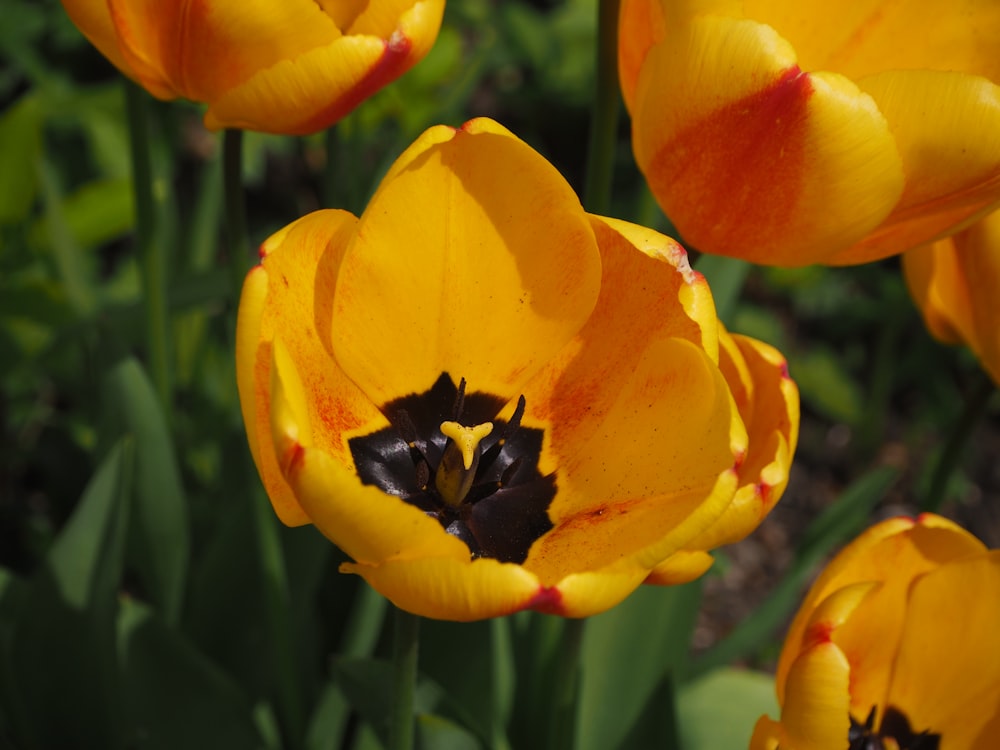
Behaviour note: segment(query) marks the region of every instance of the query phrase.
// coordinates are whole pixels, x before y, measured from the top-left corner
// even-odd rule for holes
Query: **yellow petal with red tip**
[[[338,121],[364,100],[405,72],[426,54],[436,37],[443,12],[443,1],[417,3],[403,18],[395,31],[385,38],[363,33],[338,37],[324,45],[308,49],[259,70],[236,85],[229,87],[210,100],[205,122],[208,128],[237,127],[277,133],[306,134],[318,131]]]
[[[1000,316],[996,302],[1000,295],[1000,212],[995,212],[965,230],[946,240],[908,252],[902,258],[909,288],[917,303],[932,334],[947,343],[963,343],[970,347],[995,382],[1000,382]]]
[[[1000,727],[1000,614],[1000,550],[948,564],[927,574],[914,583],[907,610],[907,622],[900,645],[887,702],[905,712],[914,731],[928,730],[942,735],[941,747],[986,750],[995,747]]]
[[[904,0],[888,3],[883,0],[854,0],[849,3],[816,3],[805,5],[795,0],[745,0],[742,8],[744,15],[772,26],[793,44],[804,66],[813,69],[835,70],[854,79],[883,70],[926,69],[951,70],[1000,78],[1000,61],[996,54],[996,32],[1000,25],[1000,7],[992,0],[957,0],[944,4],[931,0]]]
[[[786,643],[795,644],[801,642],[814,608],[828,596],[839,589],[858,583],[881,582],[882,586],[866,598],[862,605],[865,615],[853,618],[839,627],[834,638],[844,653],[848,654],[853,667],[851,692],[853,704],[864,711],[883,702],[895,652],[891,645],[898,643],[906,618],[906,602],[910,584],[916,577],[946,562],[980,552],[985,548],[979,540],[953,524],[937,517],[924,514],[915,521],[903,518],[890,520],[874,526],[848,546],[830,563],[810,590],[786,637]],[[795,657],[794,647],[783,651],[777,668],[776,681],[780,701],[785,675]]]
[[[430,130],[398,159],[368,206],[340,270],[334,309],[334,353],[345,372],[378,404],[429,388],[443,371],[456,382],[465,377],[470,391],[484,391],[508,399],[517,398],[524,383],[576,333],[593,310],[600,283],[600,260],[592,231],[575,195],[555,169],[531,148],[495,123],[478,119],[457,130],[441,127]]]
[[[621,602],[641,584],[647,572],[645,568],[629,558],[597,570],[574,573],[567,576],[533,602],[532,608],[543,612],[570,617],[586,617],[608,610]]]
[[[726,513],[707,530],[689,543],[689,547],[707,550],[738,541],[754,530],[780,499],[788,482],[789,472],[797,441],[799,424],[799,396],[797,387],[788,375],[786,360],[775,348],[749,337],[728,334],[723,328],[720,332],[721,353],[720,367],[731,388],[748,434],[748,450],[738,469],[740,487]]]
[[[680,26],[668,39],[650,49],[638,80],[633,115],[633,149],[650,187],[687,242],[701,250],[777,265],[793,266],[825,261],[865,236],[885,219],[902,194],[904,174],[889,127],[872,99],[844,77],[829,73],[806,74],[798,68],[793,48],[769,27],[749,20],[704,15]]]
[[[341,570],[360,575],[398,607],[414,614],[438,619],[468,621],[506,615],[530,607],[534,600],[545,596],[536,578],[520,566],[483,558],[473,561],[450,558],[425,558],[406,560],[389,559],[376,565],[343,564]]]
[[[984,79],[952,72],[926,71],[893,71],[863,79],[858,86],[871,95],[888,121],[906,173],[906,186],[897,206],[873,235],[835,257],[835,263],[858,263],[885,257],[936,239],[984,215],[1000,201],[1000,88]]]
[[[787,742],[780,745],[791,750],[828,750],[845,747],[850,726],[849,709],[849,687],[851,676],[851,667],[843,652],[833,643],[827,640],[818,642],[804,650],[791,666],[787,679],[782,707],[781,722]]]
[[[315,432],[310,423],[311,394],[301,380],[290,353],[279,338],[274,340],[271,396],[271,427],[278,463],[284,476],[309,519],[319,530],[346,553],[360,562],[371,562],[397,556],[409,559],[430,555],[469,560],[469,550],[465,544],[446,533],[439,523],[414,506],[373,486],[362,485],[354,469],[334,459],[313,444],[310,438]]]
[[[329,210],[310,214],[280,231],[263,243],[263,264],[248,275],[240,305],[237,329],[237,380],[250,446],[259,471],[281,521],[294,526],[309,521],[281,474],[271,436],[270,397],[273,338],[280,334],[299,381],[304,382],[306,419],[311,431],[302,437],[348,467],[354,466],[347,443],[349,437],[381,427],[386,423],[378,411],[338,368],[329,351],[332,296],[340,260],[357,219],[345,212]]]
[[[308,0],[288,0],[278,3],[261,0],[234,3],[199,1],[179,4],[167,12],[159,0],[108,0],[125,55],[142,82],[155,93],[160,90],[198,101],[211,102],[260,71],[332,42],[342,33],[317,4]]]
[[[685,583],[695,580],[709,570],[714,562],[713,556],[702,550],[683,550],[675,553],[654,567],[646,578],[644,583],[654,585],[676,585]]]

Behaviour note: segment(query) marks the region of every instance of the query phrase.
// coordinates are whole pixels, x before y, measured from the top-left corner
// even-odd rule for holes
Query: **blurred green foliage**
[[[134,211],[122,80],[73,28],[55,0],[6,0],[0,32],[0,601],[0,748],[378,748],[384,740],[388,670],[384,601],[336,570],[343,556],[311,528],[281,528],[267,504],[248,453],[235,389],[230,275],[222,248],[219,145],[192,104],[154,102],[154,190],[162,237],[171,250],[168,277],[173,388],[169,404],[161,404],[147,374],[140,279],[133,239]],[[692,661],[689,646],[702,595],[700,582],[671,590],[645,589],[587,625],[573,724],[579,748],[737,747],[760,712],[775,710],[767,678],[717,667],[765,663],[808,575],[828,552],[863,527],[881,502],[914,504],[931,458],[977,370],[970,357],[936,345],[924,333],[893,260],[857,269],[768,270],[705,257],[698,264],[718,293],[720,315],[731,328],[767,340],[783,350],[803,393],[804,415],[798,472],[782,506],[815,523],[792,525],[800,541],[786,576],[743,626]],[[428,125],[483,115],[496,118],[545,154],[580,189],[593,81],[596,1],[450,2],[440,40],[426,60],[327,134],[301,139],[247,134],[244,165],[253,243],[311,209],[339,205],[359,212],[391,160]],[[422,748],[545,747],[563,621],[524,612],[501,622],[424,624],[417,738]],[[616,160],[614,214],[669,229],[634,170],[623,117]],[[1000,479],[975,473],[984,458],[974,449],[953,496]],[[981,509],[969,500],[954,511],[995,547]],[[820,486],[838,494],[850,487],[832,507]],[[711,577],[725,574],[724,551]]]

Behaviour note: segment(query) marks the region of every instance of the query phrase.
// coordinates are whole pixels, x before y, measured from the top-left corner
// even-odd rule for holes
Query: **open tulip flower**
[[[61,0],[72,21],[112,64],[160,99],[185,98],[208,105],[204,123],[211,129],[236,128],[295,135],[316,132],[333,124],[373,93],[405,72],[427,53],[437,36],[445,0],[337,0],[250,0],[241,3],[230,0]]]
[[[946,239],[909,251],[903,255],[903,267],[910,292],[923,314],[927,327],[935,337],[945,343],[967,345],[976,355],[995,383],[1000,384],[1000,297],[1000,212],[995,212],[967,229]]]
[[[681,580],[701,573],[704,542],[749,532],[783,489],[797,433],[798,397],[781,357],[769,346],[721,332],[707,285],[675,242],[649,229],[586,214],[568,184],[543,157],[491,120],[473,120],[458,130],[441,125],[426,132],[395,162],[360,219],[337,209],[312,213],[275,234],[262,245],[262,262],[247,275],[240,306],[237,339],[238,384],[251,451],[276,512],[287,525],[312,523],[352,559],[343,570],[359,574],[402,609],[436,618],[468,621],[528,609],[581,617],[612,607],[641,583]]]
[[[989,212],[1000,200],[1000,76],[1000,5],[994,1],[802,3],[759,0],[622,0],[619,33],[620,79],[631,117],[634,155],[655,196],[686,242],[703,251],[778,266],[855,264],[886,257],[946,236]]]
[[[988,551],[981,542],[948,520],[925,513],[916,519],[896,518],[877,524],[844,549],[825,569],[807,595],[788,632],[777,670],[776,685],[781,710],[780,723],[762,716],[755,729],[750,750],[994,750],[1000,730],[1000,551]]]

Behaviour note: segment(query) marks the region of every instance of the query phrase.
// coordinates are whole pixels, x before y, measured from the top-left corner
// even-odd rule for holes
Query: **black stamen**
[[[464,407],[466,384],[466,380],[461,377],[452,412],[452,420],[455,421],[460,422],[462,413],[464,411]]]

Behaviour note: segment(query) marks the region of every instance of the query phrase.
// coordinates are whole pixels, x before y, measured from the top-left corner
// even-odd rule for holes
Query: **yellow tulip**
[[[977,539],[949,521],[930,513],[914,519],[896,518],[877,524],[844,549],[825,569],[807,595],[788,632],[776,673],[776,687],[781,710],[780,722],[762,716],[755,729],[750,750],[868,750],[872,748],[907,750],[993,750],[1000,732],[1000,551],[989,551]]]
[[[893,255],[953,233],[991,211],[1000,199],[1000,62],[995,39],[1000,38],[1000,5],[993,0],[815,3],[750,0],[622,0],[619,37],[620,79],[632,120],[632,142],[636,160],[657,199],[686,242],[700,250],[778,266],[861,263]]]
[[[335,2],[304,0],[249,0],[245,3],[222,0],[61,0],[73,23],[118,69],[160,99],[185,98],[207,104],[205,123],[209,129],[237,128],[284,134],[307,134],[330,126],[383,86],[399,77],[427,53],[437,36],[445,0],[384,0]]]
[[[945,343],[967,345],[976,355],[993,380],[1000,385],[1000,308],[996,302],[1000,297],[1000,212],[995,212],[967,229],[946,239],[908,252],[903,255],[903,267],[910,292],[923,314],[927,327],[935,337]]]
[[[334,209],[310,214],[273,235],[262,247],[262,262],[247,275],[240,306],[237,337],[238,386],[252,454],[278,516],[289,525],[312,523],[353,560],[342,569],[359,574],[402,609],[436,618],[470,621],[528,608],[568,616],[593,615],[618,603],[648,577],[657,583],[656,567],[675,554],[702,551],[699,538],[724,518],[741,491],[761,498],[727,527],[747,533],[783,488],[797,429],[797,394],[780,356],[762,344],[721,334],[709,289],[676,242],[648,229],[585,213],[568,184],[546,160],[495,122],[475,119],[457,130],[442,125],[426,132],[394,163],[361,218]]]

